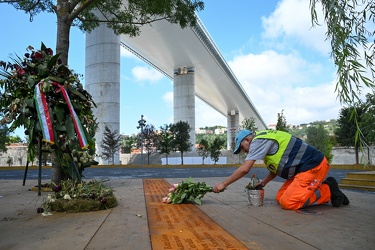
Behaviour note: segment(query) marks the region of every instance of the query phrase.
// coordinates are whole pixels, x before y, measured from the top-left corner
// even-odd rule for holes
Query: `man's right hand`
[[[218,193],[222,191],[226,188],[224,184],[222,182],[217,184],[213,187],[213,192]]]

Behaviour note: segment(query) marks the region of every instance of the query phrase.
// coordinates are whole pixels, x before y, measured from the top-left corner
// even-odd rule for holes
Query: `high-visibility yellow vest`
[[[293,136],[287,132],[274,130],[265,130],[257,132],[253,140],[262,139],[267,139],[276,141],[278,144],[278,149],[276,153],[272,154],[267,154],[264,159],[264,161],[269,171],[274,173],[283,178],[288,179],[292,177],[299,172],[307,171],[307,170],[311,169],[320,164],[324,157],[323,153],[317,150],[316,148],[309,145],[305,142],[298,138]]]

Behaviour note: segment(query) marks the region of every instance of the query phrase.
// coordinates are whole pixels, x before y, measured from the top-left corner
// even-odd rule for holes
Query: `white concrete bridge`
[[[172,80],[174,85],[174,122],[183,121],[188,122],[191,128],[191,142],[195,145],[195,95],[227,118],[228,138],[228,150],[231,146],[231,141],[242,120],[251,117],[255,118],[255,122],[258,129],[266,129],[266,125],[239,82],[231,70],[199,18],[196,26],[182,29],[176,24],[171,24],[166,21],[159,21],[149,26],[142,26],[140,36],[133,38],[124,35],[118,36],[105,26],[101,26],[86,36],[86,67],[85,80],[86,88],[92,95],[98,107],[94,112],[98,120],[100,131],[104,131],[105,124],[119,132],[120,82],[120,45],[124,46],[130,51]],[[103,138],[99,131],[96,139],[99,153],[101,152],[100,144]]]

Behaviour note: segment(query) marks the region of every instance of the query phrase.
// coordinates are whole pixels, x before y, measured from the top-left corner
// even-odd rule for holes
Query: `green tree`
[[[62,0],[53,1],[49,0],[25,0],[21,1],[7,1],[7,3],[12,4],[16,9],[21,10],[30,15],[30,22],[38,14],[42,12],[54,13],[57,18],[57,29],[56,52],[61,54],[61,59],[63,64],[67,65],[68,57],[70,34],[71,27],[77,27],[84,32],[90,32],[101,24],[105,24],[117,34],[127,34],[131,37],[139,35],[141,26],[146,25],[150,25],[154,22],[161,20],[166,20],[171,23],[177,23],[183,28],[189,26],[194,26],[196,23],[196,18],[195,11],[199,11],[204,9],[204,4],[202,1],[190,0],[170,0],[166,1],[162,0],[129,0],[126,5],[123,0],[89,0],[85,1],[79,0],[74,1]]]
[[[159,138],[158,134],[156,133],[154,125],[150,124],[148,124],[144,127],[143,132],[144,147],[145,151],[146,151],[148,164],[150,164],[150,160],[149,162],[150,155],[156,152],[158,148]]]
[[[102,145],[101,145],[103,149],[102,155],[103,159],[107,160],[107,161],[112,163],[112,166],[114,163],[114,159],[115,155],[119,152],[120,144],[120,137],[117,130],[112,131],[106,124],[103,134]]]
[[[173,139],[172,143],[174,150],[179,151],[181,155],[181,162],[183,166],[183,153],[189,151],[191,151],[192,144],[190,141],[190,134],[189,134],[191,129],[189,123],[188,123],[184,121],[180,121],[171,125],[170,130],[173,135]]]
[[[340,111],[339,117],[337,121],[337,126],[335,132],[336,140],[339,145],[349,147],[355,147],[355,154],[356,164],[359,164],[359,154],[360,144],[358,140],[356,139],[358,131],[357,128],[359,127],[357,123],[362,121],[359,119],[362,115],[364,110],[362,103],[356,103],[355,106],[349,107],[343,107]],[[356,113],[357,119],[354,119],[353,114]]]
[[[306,142],[312,146],[313,146],[323,153],[326,157],[329,163],[331,162],[333,158],[332,149],[332,145],[330,142],[330,138],[327,131],[324,128],[322,124],[320,124],[316,126],[311,126],[307,128],[306,133],[307,133],[307,137]]]
[[[335,90],[340,101],[350,107],[354,107],[359,100],[364,86],[374,91],[375,67],[374,68],[375,56],[375,45],[374,38],[375,32],[373,28],[373,24],[375,20],[375,2],[372,0],[364,0],[360,1],[354,0],[339,1],[335,0],[330,0],[326,1],[320,0],[310,0],[311,13],[313,26],[320,25],[316,9],[316,4],[319,3],[322,5],[324,20],[327,26],[327,38],[331,43],[331,54],[337,69],[337,73],[338,79]],[[356,148],[366,144],[366,139],[361,131],[359,119],[361,119],[355,108],[351,109],[352,122],[357,131],[355,134]]]
[[[216,164],[219,159],[220,153],[221,155],[221,150],[224,144],[224,142],[218,137],[216,137],[213,142],[214,143],[210,144],[209,149],[211,159],[215,162],[213,163]]]
[[[130,154],[132,148],[136,147],[137,141],[137,137],[135,136],[121,136],[120,134],[120,141],[121,149],[122,153]]]
[[[161,131],[159,137],[159,142],[158,146],[159,154],[165,154],[166,156],[166,165],[168,165],[168,157],[171,152],[172,152],[173,148],[172,142],[173,140],[173,135],[170,129],[172,126],[172,124],[165,124],[165,125],[160,127]]]
[[[8,156],[6,163],[7,163],[9,168],[10,167],[13,165],[13,161],[12,157]]]
[[[6,147],[9,143],[9,132],[8,128],[5,124],[1,124],[0,122],[0,153],[3,152],[7,152],[7,148]]]
[[[370,93],[366,95],[366,101],[364,105],[365,110],[361,118],[361,124],[362,130],[365,133],[368,144],[373,145],[374,145],[375,141],[375,131],[374,127],[375,121],[375,94],[370,94]]]
[[[197,148],[197,152],[202,158],[202,164],[204,164],[204,160],[209,156],[209,142],[207,140],[203,139],[201,139]]]
[[[212,144],[216,137],[220,138],[224,143],[224,146],[222,147],[226,148],[227,146],[227,133],[223,133],[221,134],[197,134],[196,137],[196,141],[200,142],[203,139],[207,141],[209,143],[207,144]]]
[[[276,130],[278,130],[282,131],[289,132],[287,125],[287,122],[285,117],[283,113],[285,111],[283,110],[280,111],[282,112],[277,114],[278,118],[276,126]]]
[[[253,132],[255,132],[259,129],[258,128],[257,126],[256,128],[255,119],[254,117],[248,117],[250,118],[246,118],[241,122],[240,129],[245,129],[249,130]]]
[[[13,136],[9,136],[9,142],[12,143],[23,143],[23,140],[17,135]]]

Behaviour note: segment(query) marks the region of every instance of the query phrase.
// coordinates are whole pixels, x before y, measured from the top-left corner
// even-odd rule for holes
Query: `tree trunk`
[[[52,164],[51,175],[51,182],[56,184],[60,183],[63,177],[63,172],[60,164],[58,164],[56,160],[57,158],[56,152],[52,152],[54,153],[51,153],[51,160]]]
[[[355,153],[356,163],[358,166],[359,162],[359,147],[357,146],[355,146]]]
[[[181,151],[181,165],[184,165],[183,158],[183,151]]]
[[[68,56],[70,40],[70,32],[72,21],[69,15],[70,15],[70,5],[69,1],[64,1],[58,0],[57,7],[58,7],[58,11],[56,11],[57,19],[57,31],[56,50],[56,54],[61,53],[60,58],[62,62],[63,65],[68,65]]]
[[[52,164],[51,175],[51,182],[56,184],[60,183],[63,178],[63,171],[60,165],[55,162]]]
[[[69,49],[70,31],[72,22],[69,18],[69,11],[70,4],[68,1],[64,1],[58,0],[57,3],[58,10],[56,11],[57,21],[57,26],[56,49],[56,54],[60,54],[60,59],[63,65],[68,65],[68,55]],[[51,173],[51,181],[54,183],[60,183],[60,181],[66,177],[64,172],[61,167],[61,165],[56,163],[56,160],[53,160],[52,168]]]

